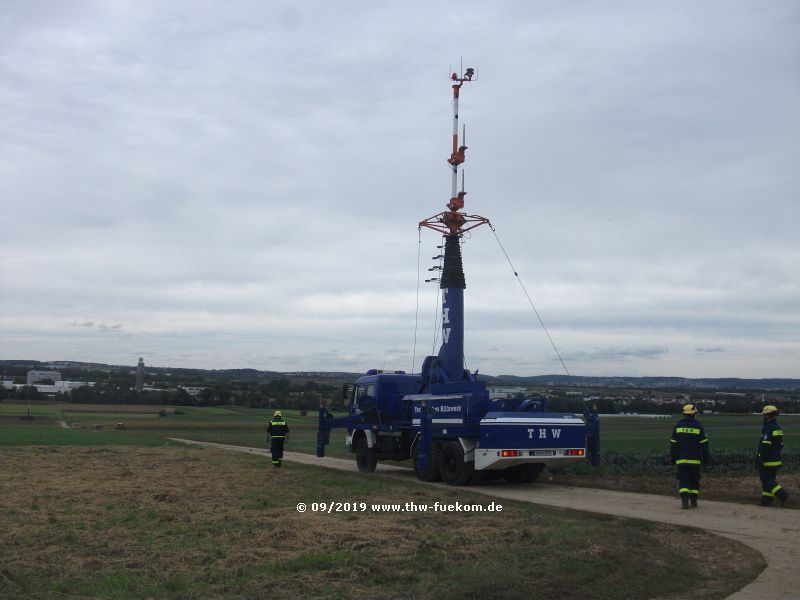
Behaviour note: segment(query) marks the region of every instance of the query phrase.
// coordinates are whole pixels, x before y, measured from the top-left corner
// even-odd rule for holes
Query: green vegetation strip
[[[461,489],[442,489],[389,479],[287,463],[283,469],[273,469],[265,458],[193,447],[0,447],[0,479],[5,485],[0,500],[0,570],[5,598],[46,599],[85,597],[122,599],[145,598],[288,598],[309,597],[430,598],[453,597],[484,598],[649,598],[656,590],[659,597],[723,598],[753,579],[764,566],[761,556],[740,544],[699,531],[503,501],[502,513],[346,512],[297,512],[296,504],[337,501],[373,504],[456,502],[488,505],[492,500]]]
[[[173,444],[169,440],[132,435],[122,431],[101,431],[77,429],[65,429],[53,424],[34,425],[30,424],[0,424],[0,446],[26,446],[30,445],[41,446],[92,446],[115,445],[130,445],[159,446]]]

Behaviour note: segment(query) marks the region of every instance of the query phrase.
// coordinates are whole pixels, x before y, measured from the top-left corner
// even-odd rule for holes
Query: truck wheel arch
[[[351,452],[354,452],[360,438],[365,436],[368,448],[374,448],[376,439],[374,432],[367,430],[356,429],[350,435],[348,432],[347,440],[347,444],[350,448]]]

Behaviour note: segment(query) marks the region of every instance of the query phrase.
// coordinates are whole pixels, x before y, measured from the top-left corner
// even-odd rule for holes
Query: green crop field
[[[601,417],[601,437],[603,449],[621,452],[631,452],[668,451],[671,432],[678,418],[609,417]],[[760,436],[762,418],[758,415],[710,415],[699,417],[700,421],[704,426],[709,437],[712,450],[755,450]],[[787,447],[800,448],[800,416],[789,415],[780,417],[780,421],[785,433],[785,443]]]
[[[273,410],[238,407],[167,407],[167,416],[159,416],[158,411],[163,407],[152,407],[152,412],[142,412],[138,406],[135,412],[125,412],[125,405],[115,405],[105,412],[103,405],[94,406],[90,412],[73,411],[69,405],[32,403],[30,413],[36,418],[32,421],[20,421],[17,417],[27,414],[28,407],[26,403],[1,402],[0,407],[0,445],[80,444],[93,445],[108,443],[146,445],[159,444],[172,437],[264,448],[266,444],[266,427]],[[313,411],[303,417],[298,410],[283,410],[291,429],[287,450],[316,454],[316,441],[317,416]],[[344,446],[344,432],[334,432],[327,454],[340,457],[352,456]],[[77,424],[79,429],[63,429],[57,421],[64,421],[70,425]],[[116,423],[125,423],[125,431],[113,430]],[[102,426],[102,431],[94,431],[95,426]]]
[[[39,417],[53,417],[60,416],[60,411],[57,404],[48,404],[32,403],[28,404],[24,403],[14,403],[5,401],[0,403],[0,417],[18,417],[28,414],[29,409],[32,416]]]
[[[0,423],[0,446],[53,445],[90,446],[103,445],[135,445],[152,446],[163,445],[173,443],[164,439],[143,437],[120,431],[101,431],[74,429],[66,429],[50,424],[35,424],[28,422],[22,422],[17,424]]]
[[[48,422],[56,426],[55,421],[64,420],[68,423],[78,423],[85,429],[101,424],[106,430],[123,421],[127,427],[126,435],[148,439],[178,437],[264,448],[266,426],[273,410],[238,407],[167,407],[170,413],[162,417],[157,414],[161,407],[153,407],[153,413],[125,412],[125,406],[117,405],[107,412],[76,412],[61,409],[66,405],[32,403],[29,408],[37,423]],[[601,417],[601,445],[604,452],[627,453],[668,452],[670,435],[677,418]],[[762,419],[757,415],[712,415],[700,418],[709,436],[712,452],[727,451],[753,451],[757,445]],[[291,429],[289,450],[315,454],[317,417],[314,410],[304,417],[297,410],[284,410],[283,414]],[[800,415],[781,416],[787,448],[800,449]],[[13,429],[14,417],[27,414],[28,404],[1,402],[0,416],[5,424]],[[327,453],[334,456],[346,456],[343,430],[333,430]],[[8,438],[10,430],[4,430],[3,438]],[[39,440],[46,439],[46,435],[40,434]]]

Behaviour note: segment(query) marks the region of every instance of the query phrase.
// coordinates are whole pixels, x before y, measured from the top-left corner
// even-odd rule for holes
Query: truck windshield
[[[367,396],[374,398],[375,394],[375,384],[366,384],[368,385],[360,384],[355,386],[355,388],[352,399],[351,408],[351,413],[360,414],[365,410],[365,399]]]

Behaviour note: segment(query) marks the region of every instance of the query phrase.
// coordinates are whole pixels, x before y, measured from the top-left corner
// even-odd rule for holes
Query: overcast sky
[[[447,73],[460,62],[478,69],[478,81],[464,86],[459,116],[467,126],[466,211],[490,218],[572,375],[800,377],[800,4],[794,1],[726,2],[350,2],[210,1],[161,2],[0,0],[0,358],[91,361],[134,365],[140,355],[151,366],[359,371],[374,367],[412,369],[434,348],[435,284],[420,284],[416,350],[418,221],[444,210],[450,194],[451,91]],[[490,229],[483,226],[465,241],[467,366],[485,373],[531,375],[564,371]],[[427,229],[421,235],[422,281],[441,238]]]

